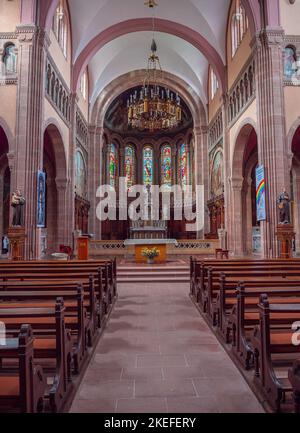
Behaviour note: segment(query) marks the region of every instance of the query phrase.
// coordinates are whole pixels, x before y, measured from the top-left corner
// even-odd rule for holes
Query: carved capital
[[[69,182],[67,178],[56,178],[55,182],[56,184],[57,190],[60,191],[65,191],[67,187],[68,183]]]

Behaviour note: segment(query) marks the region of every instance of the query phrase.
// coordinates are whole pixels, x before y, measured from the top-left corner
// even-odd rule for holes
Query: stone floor
[[[173,284],[119,284],[119,298],[107,329],[97,348],[93,359],[88,369],[71,408],[71,412],[96,413],[215,413],[219,412],[250,413],[264,412],[261,406],[243,378],[197,311],[188,297],[189,289],[187,284]]]

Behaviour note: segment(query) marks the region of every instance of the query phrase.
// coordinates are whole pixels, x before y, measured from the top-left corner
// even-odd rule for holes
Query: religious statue
[[[25,206],[25,199],[19,190],[16,190],[12,195],[11,206],[12,206],[14,210],[13,215],[13,227],[20,227],[22,226],[23,208],[24,204]]]
[[[290,199],[289,195],[286,191],[286,189],[283,189],[283,191],[279,196],[277,200],[279,210],[280,224],[289,224],[291,223],[290,204]]]

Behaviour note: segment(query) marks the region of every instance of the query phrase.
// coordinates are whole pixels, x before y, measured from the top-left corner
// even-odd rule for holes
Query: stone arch
[[[11,171],[9,165],[9,161],[8,157],[10,146],[6,131],[10,131],[6,128],[3,128],[0,121],[0,243],[0,255],[2,250],[2,240],[4,235],[7,235],[10,221],[10,207],[11,185]]]
[[[103,127],[104,125],[104,119],[108,108],[116,97],[132,87],[136,87],[143,84],[145,74],[145,70],[138,70],[122,75],[110,83],[100,94],[94,104],[91,110],[91,123]],[[207,117],[205,109],[199,96],[189,86],[185,81],[170,73],[164,72],[163,78],[159,80],[159,85],[168,86],[172,91],[177,92],[181,95],[189,107],[192,114],[195,128],[206,125],[207,123]]]
[[[46,173],[46,180],[47,184],[46,191],[46,227],[45,229],[47,241],[47,253],[57,252],[60,246],[65,244],[68,231],[66,205],[66,192],[68,183],[67,170],[67,162],[64,143],[60,129],[54,119],[48,119],[45,124],[44,131],[43,162],[43,168]]]
[[[248,255],[252,255],[253,251],[252,244],[252,234],[255,223],[256,226],[255,183],[255,169],[258,164],[258,140],[257,131],[255,127],[255,123],[250,119],[244,121],[235,137],[235,144],[231,167],[231,177],[230,181],[231,187],[232,204],[231,209],[232,214],[233,228],[232,232],[233,236],[233,248],[235,256]]]
[[[289,156],[289,163],[291,180],[290,187],[291,191],[292,209],[292,221],[294,225],[296,236],[295,240],[296,242],[296,252],[299,253],[300,251],[300,117],[298,117],[290,129],[287,139],[288,148],[290,153]]]

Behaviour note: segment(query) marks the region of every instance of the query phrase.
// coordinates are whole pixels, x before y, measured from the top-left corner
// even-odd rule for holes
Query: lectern
[[[77,250],[78,260],[85,261],[87,261],[89,258],[89,244],[90,236],[86,235],[82,235],[77,238]]]

